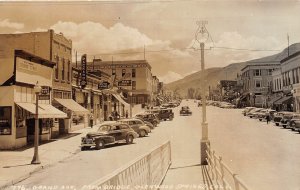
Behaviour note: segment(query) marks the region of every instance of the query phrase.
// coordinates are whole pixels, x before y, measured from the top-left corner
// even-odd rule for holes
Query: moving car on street
[[[150,133],[151,131],[150,127],[145,124],[144,122],[139,119],[133,118],[129,118],[131,119],[122,119],[117,122],[128,124],[126,125],[128,125],[137,133],[139,134],[139,137],[144,137]]]
[[[182,108],[181,106],[180,115],[184,116],[182,115],[192,115],[192,112],[191,112],[189,107],[187,106],[183,106]]]
[[[104,148],[106,145],[124,141],[128,144],[134,143],[133,142],[134,138],[138,138],[138,135],[129,125],[121,123],[119,123],[113,122],[115,123],[111,123],[100,125],[96,132],[90,132],[84,137],[82,137],[81,142],[81,149],[82,151],[90,148],[93,147],[97,150]]]
[[[160,120],[173,120],[174,116],[174,114],[172,110],[173,109],[167,108],[169,109],[165,108],[165,110],[163,107],[162,109],[156,110],[147,110],[146,113],[154,113],[159,119]]]

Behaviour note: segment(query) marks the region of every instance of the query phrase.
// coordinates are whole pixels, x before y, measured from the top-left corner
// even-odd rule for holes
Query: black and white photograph
[[[83,0],[42,0],[22,1],[0,0],[0,190],[300,190],[300,0],[295,0]]]

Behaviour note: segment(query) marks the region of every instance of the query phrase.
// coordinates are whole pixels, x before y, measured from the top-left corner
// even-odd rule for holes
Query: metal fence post
[[[218,181],[218,177],[217,164],[215,153],[215,151],[213,151],[212,157],[214,165],[214,169],[216,177],[216,181],[217,185],[219,185]]]

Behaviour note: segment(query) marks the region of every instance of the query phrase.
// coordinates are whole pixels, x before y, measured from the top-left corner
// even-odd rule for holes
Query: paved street
[[[245,183],[253,189],[279,190],[286,189],[299,189],[300,185],[300,153],[296,150],[300,143],[300,135],[289,130],[283,129],[276,127],[272,123],[268,125],[258,121],[244,117],[239,109],[223,109],[211,106],[208,106],[209,137],[211,141],[211,145],[218,155],[222,156],[225,163],[229,165],[234,172],[239,174]],[[181,105],[189,105],[193,112],[193,116],[179,116],[179,107],[174,109],[175,117],[174,121],[163,121],[148,137],[136,139],[134,144],[130,145],[116,145],[98,151],[94,150],[79,152],[71,158],[37,173],[16,185],[24,185],[27,187],[41,185],[72,185],[78,187],[89,184],[113,171],[146,152],[155,147],[170,139],[172,146],[172,164],[171,169],[182,168],[198,165],[200,158],[200,142],[201,132],[200,128],[201,118],[201,108],[197,107],[193,101],[186,101],[184,100]],[[168,173],[165,183],[170,184]],[[73,146],[79,146],[80,142],[78,143]]]

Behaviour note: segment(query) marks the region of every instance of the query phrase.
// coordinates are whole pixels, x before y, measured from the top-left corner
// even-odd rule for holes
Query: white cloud
[[[24,24],[22,23],[12,22],[8,19],[2,19],[4,20],[0,20],[0,27],[7,28],[18,29],[16,30],[22,29],[24,28]]]
[[[132,49],[142,48],[146,46],[165,48],[169,46],[170,42],[168,41],[153,40],[144,34],[139,31],[138,29],[123,25],[122,23],[117,23],[111,27],[107,28],[101,24],[89,21],[77,24],[73,22],[64,22],[60,21],[51,27],[57,33],[61,32],[67,37],[72,39],[74,48],[80,51],[84,52],[88,52],[92,54],[103,53],[111,53],[117,51]]]
[[[160,78],[161,81],[167,84],[168,83],[178,80],[183,78],[181,75],[172,71],[168,71],[167,74],[161,77]]]

